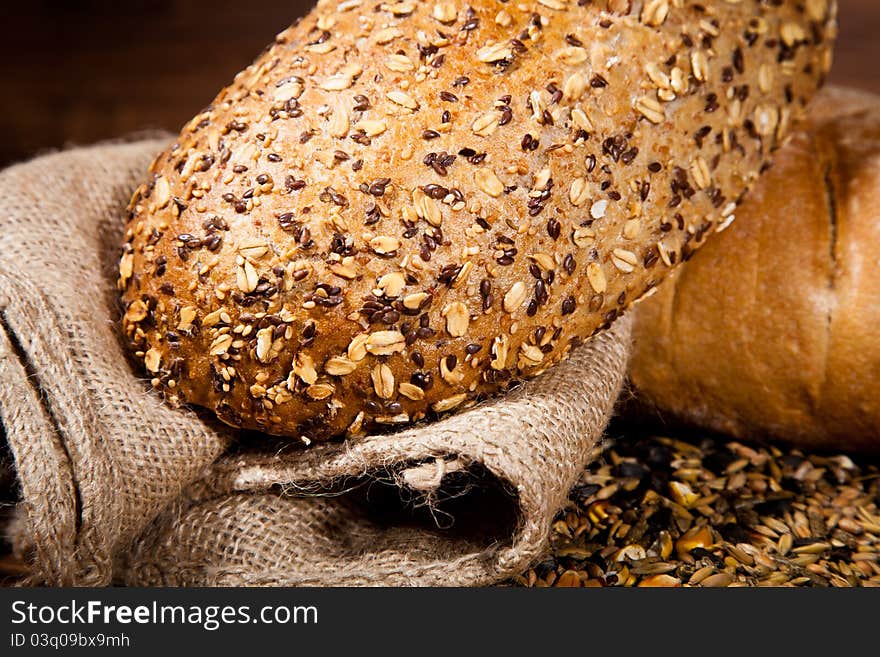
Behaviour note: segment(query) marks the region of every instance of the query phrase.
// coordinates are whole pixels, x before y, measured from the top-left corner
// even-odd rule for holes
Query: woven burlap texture
[[[0,173],[0,416],[16,462],[24,515],[16,528],[15,547],[33,559],[36,582],[71,585],[99,585],[111,582],[114,556],[142,530],[145,521],[154,517],[225,450],[226,438],[192,415],[160,405],[129,367],[118,335],[115,278],[125,203],[138,179],[143,177],[151,158],[166,143],[162,140],[74,150],[43,157]]]
[[[117,328],[116,265],[128,197],[165,141],[155,139],[82,148],[45,156],[0,172],[0,420],[14,456],[21,494],[18,517],[9,530],[17,553],[33,564],[31,583],[58,585],[384,585],[477,585],[501,581],[523,569],[543,551],[553,518],[598,445],[620,389],[628,355],[630,323],[627,317],[574,351],[572,358],[516,390],[440,421],[393,434],[303,448],[252,434],[241,436],[199,412],[167,408],[126,358]]]

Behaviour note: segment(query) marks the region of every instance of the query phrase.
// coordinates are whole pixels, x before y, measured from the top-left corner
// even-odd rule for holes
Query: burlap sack
[[[21,498],[17,520],[9,529],[16,551],[33,565],[31,583],[98,585],[120,582],[136,585],[481,584],[502,580],[526,567],[543,550],[553,516],[595,450],[619,391],[626,365],[630,327],[628,317],[574,352],[573,358],[516,391],[439,422],[393,434],[305,449],[261,436],[241,436],[199,413],[166,408],[126,359],[118,337],[115,269],[125,203],[163,140],[148,140],[74,150],[44,157],[0,172],[0,418],[15,460]]]

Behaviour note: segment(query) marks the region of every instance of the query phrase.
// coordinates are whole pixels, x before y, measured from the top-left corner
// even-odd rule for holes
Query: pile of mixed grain
[[[527,586],[867,586],[880,586],[880,461],[837,455],[810,455],[797,450],[755,446],[719,440],[687,441],[661,437],[640,439],[625,438],[615,441],[583,476],[580,484],[572,491],[568,508],[560,514],[553,527],[550,555],[515,582]]]

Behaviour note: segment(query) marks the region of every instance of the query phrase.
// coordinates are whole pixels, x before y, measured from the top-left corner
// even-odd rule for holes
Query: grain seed
[[[496,43],[484,46],[478,49],[476,55],[478,61],[485,63],[494,63],[503,60],[510,59],[514,56],[510,47],[503,43]]]
[[[410,294],[403,298],[404,307],[410,310],[417,310],[421,308],[423,303],[431,297],[428,293],[420,292],[416,293]]]
[[[401,382],[398,387],[400,394],[409,399],[415,401],[420,401],[424,399],[425,394],[423,389],[409,382]]]
[[[259,281],[259,277],[253,265],[245,259],[236,269],[236,283],[238,288],[243,292],[247,294],[255,290]]]
[[[590,214],[593,219],[602,219],[605,215],[610,201],[604,200],[600,200],[592,203],[590,210]]]
[[[197,316],[197,309],[193,306],[186,306],[180,309],[179,320],[176,328],[181,331],[187,331],[191,329]]]
[[[163,176],[160,176],[156,179],[153,191],[152,199],[156,209],[161,209],[170,201],[171,195],[170,185],[167,179]]]
[[[156,348],[149,348],[144,356],[144,361],[146,369],[151,373],[155,373],[159,371],[161,364],[161,354]]]
[[[261,258],[269,252],[269,248],[265,241],[258,239],[247,239],[238,244],[238,253],[245,258],[253,259],[256,260]]]
[[[706,587],[729,587],[733,582],[733,578],[729,573],[724,572],[711,575],[702,580],[701,586]]]
[[[641,96],[636,102],[635,107],[646,119],[655,124],[659,124],[665,121],[665,111],[662,105],[654,99],[647,96]]]
[[[314,400],[323,400],[333,395],[335,391],[335,389],[333,385],[326,383],[316,384],[310,385],[306,388],[305,392],[307,396]]]
[[[570,201],[575,207],[579,207],[586,203],[589,197],[589,189],[586,179],[582,177],[577,177],[572,182],[569,191],[569,197]]]
[[[300,352],[295,356],[292,369],[292,373],[299,378],[306,384],[311,385],[316,383],[318,376],[313,359],[308,353]]]
[[[378,279],[377,286],[382,292],[386,296],[390,298],[394,298],[400,295],[405,286],[406,282],[403,272],[392,272],[382,276]]]
[[[383,399],[391,399],[394,395],[395,379],[392,371],[390,367],[384,363],[380,363],[375,366],[371,372],[371,378],[374,390],[377,396]]]
[[[216,356],[227,354],[228,349],[232,346],[233,338],[231,334],[226,333],[218,336],[213,340],[209,348],[209,355]]]
[[[586,270],[587,274],[587,278],[590,285],[597,294],[603,294],[607,288],[607,280],[601,266],[597,263],[589,263]]]
[[[419,109],[420,105],[412,96],[402,91],[397,90],[394,90],[387,92],[386,97],[394,103],[405,108],[415,111]]]
[[[457,9],[455,4],[451,2],[439,2],[434,5],[432,12],[432,15],[437,21],[445,24],[454,22],[457,18]]]
[[[575,228],[572,234],[572,242],[579,248],[586,248],[592,245],[595,239],[595,232],[591,227],[580,226]]]
[[[647,0],[643,6],[640,18],[641,22],[647,25],[654,27],[661,26],[665,21],[669,12],[669,0]]]
[[[476,184],[482,191],[492,197],[498,197],[503,193],[504,189],[503,184],[494,172],[494,171],[483,166],[474,173]]]
[[[265,363],[269,362],[269,356],[273,341],[273,337],[274,327],[266,327],[258,331],[256,335],[256,356],[259,361]]]
[[[365,358],[367,354],[366,344],[369,338],[369,334],[362,333],[355,336],[351,341],[347,349],[347,354],[349,359],[355,362],[359,362]]]
[[[371,333],[366,340],[365,347],[368,352],[375,355],[386,356],[402,351],[405,346],[405,337],[399,331],[389,330],[384,330]]]
[[[505,295],[503,301],[503,310],[508,313],[513,313],[520,307],[525,300],[527,295],[527,290],[523,281],[516,281],[509,289]]]
[[[561,49],[555,53],[555,59],[568,66],[578,66],[587,61],[587,52],[584,47],[571,46]]]
[[[485,113],[476,118],[472,124],[471,128],[474,133],[480,136],[488,136],[494,133],[499,126],[502,117],[500,112],[494,110]]]
[[[353,372],[357,367],[357,363],[343,356],[335,356],[328,359],[325,363],[324,370],[327,374],[335,376],[344,376]]]
[[[497,370],[501,370],[505,369],[509,348],[509,340],[507,335],[499,335],[494,338],[491,350],[490,368]]]
[[[692,52],[691,57],[691,65],[694,76],[698,81],[705,82],[708,80],[708,60],[706,56],[702,51],[697,50]]]
[[[328,131],[330,135],[336,138],[344,138],[348,133],[350,127],[350,123],[348,113],[341,109],[333,112],[328,127]]]
[[[381,255],[386,255],[395,253],[400,247],[400,241],[398,238],[391,236],[380,235],[371,239],[369,243],[372,250]]]
[[[711,173],[704,158],[698,155],[692,162],[690,168],[691,174],[694,179],[695,183],[699,189],[707,189],[712,183]]]
[[[415,70],[415,64],[404,54],[394,53],[385,58],[385,66],[390,70],[396,72],[407,72]]]
[[[381,119],[375,120],[363,120],[358,123],[358,127],[369,137],[375,137],[385,132],[387,128],[387,125],[385,121]]]
[[[436,412],[445,412],[454,409],[467,399],[467,393],[460,393],[444,399],[437,402],[432,405],[432,409]]]
[[[635,269],[639,262],[638,257],[633,252],[623,249],[613,249],[611,260],[615,267],[620,271],[624,273],[632,273]]]
[[[461,337],[467,334],[469,323],[469,313],[466,305],[461,302],[457,301],[446,305],[441,313],[446,319],[446,329],[450,336],[455,337]]]
[[[439,369],[442,379],[451,386],[459,386],[465,377],[457,362],[453,362],[451,358],[447,357],[442,357],[439,362]]]

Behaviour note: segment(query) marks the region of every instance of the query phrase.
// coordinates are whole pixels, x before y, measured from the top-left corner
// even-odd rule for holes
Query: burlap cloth
[[[31,584],[70,585],[298,585],[476,585],[499,581],[525,568],[544,548],[551,521],[597,446],[620,389],[626,366],[630,329],[628,317],[575,351],[572,359],[509,394],[438,422],[393,434],[302,449],[264,436],[242,435],[199,413],[165,407],[127,360],[117,332],[116,267],[126,202],[164,138],[78,149],[42,157],[0,172],[0,420],[15,461],[21,497],[15,521],[6,529],[18,554],[33,565]]]

